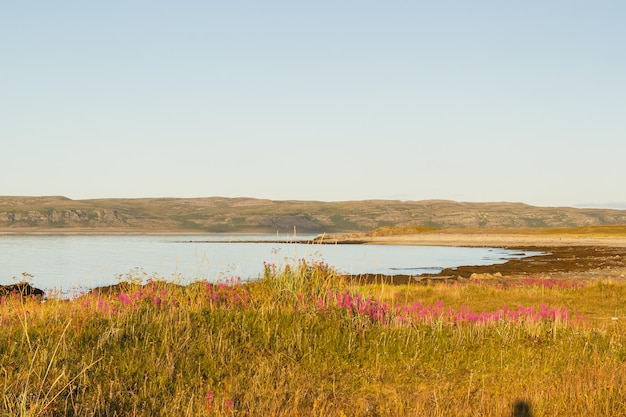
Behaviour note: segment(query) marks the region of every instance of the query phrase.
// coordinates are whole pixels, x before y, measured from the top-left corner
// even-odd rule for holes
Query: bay
[[[213,234],[209,235],[0,235],[0,284],[6,285],[27,278],[35,287],[60,294],[72,294],[96,287],[114,284],[120,280],[132,277],[163,279],[185,283],[200,280],[219,281],[238,277],[244,280],[258,279],[262,274],[265,262],[281,266],[298,263],[301,258],[311,262],[326,262],[342,272],[355,274],[372,273],[391,275],[405,274],[410,275],[438,272],[444,268],[465,265],[484,265],[502,263],[507,260],[535,254],[496,248],[381,245],[325,245],[306,243],[284,243],[293,240],[293,236],[261,235],[235,235]],[[297,241],[306,241],[314,236],[297,236]]]

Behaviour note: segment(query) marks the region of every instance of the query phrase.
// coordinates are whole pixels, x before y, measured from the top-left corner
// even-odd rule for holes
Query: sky
[[[1,2],[0,9],[0,195],[61,195],[74,199],[162,197],[248,197],[287,200],[340,201],[370,199],[485,201],[511,201],[543,206],[626,205],[626,3],[620,0],[438,1],[405,0],[227,1],[50,1]]]

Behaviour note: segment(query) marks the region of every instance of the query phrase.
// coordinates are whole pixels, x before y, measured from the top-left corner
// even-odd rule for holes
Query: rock
[[[0,285],[0,297],[15,295],[25,298],[30,297],[43,299],[45,296],[45,292],[40,289],[33,287],[29,283],[25,282],[20,282],[20,283],[8,285]]]

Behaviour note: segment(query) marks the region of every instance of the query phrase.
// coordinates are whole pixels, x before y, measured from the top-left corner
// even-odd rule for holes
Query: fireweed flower
[[[224,411],[226,414],[230,414],[233,410],[234,405],[234,401],[231,399],[225,399],[224,402]]]
[[[123,293],[120,293],[118,297],[120,301],[124,304],[128,306],[129,305],[132,303],[131,298],[126,294],[122,292]]]
[[[333,307],[343,310],[352,315],[366,317],[375,322],[388,323],[392,321],[409,323],[414,322],[428,323],[439,322],[451,324],[471,323],[476,324],[487,324],[507,320],[513,322],[534,322],[558,320],[568,322],[570,315],[565,307],[551,307],[542,303],[538,308],[520,306],[516,309],[509,309],[506,305],[495,311],[486,311],[476,312],[471,310],[468,306],[462,305],[458,310],[445,306],[444,302],[439,300],[430,305],[424,305],[418,302],[411,305],[404,305],[397,303],[391,307],[372,298],[366,298],[346,292],[339,294],[328,294],[327,299],[333,303]],[[311,297],[319,310],[324,310],[329,307],[321,298]]]
[[[210,391],[209,391],[206,393],[205,400],[206,407],[208,412],[211,412],[213,407],[214,397],[213,393]]]

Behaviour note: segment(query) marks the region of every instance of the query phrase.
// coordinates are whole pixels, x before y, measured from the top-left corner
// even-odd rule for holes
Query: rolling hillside
[[[63,231],[72,232],[268,232],[290,233],[295,227],[299,233],[344,232],[368,231],[385,226],[425,226],[439,228],[569,227],[626,224],[626,210],[602,209],[581,209],[565,207],[539,207],[518,203],[473,203],[438,200],[412,201],[374,200],[335,202],[303,201],[277,201],[247,198],[160,198],[73,200],[63,197],[22,197],[0,196],[0,231],[9,232]]]

